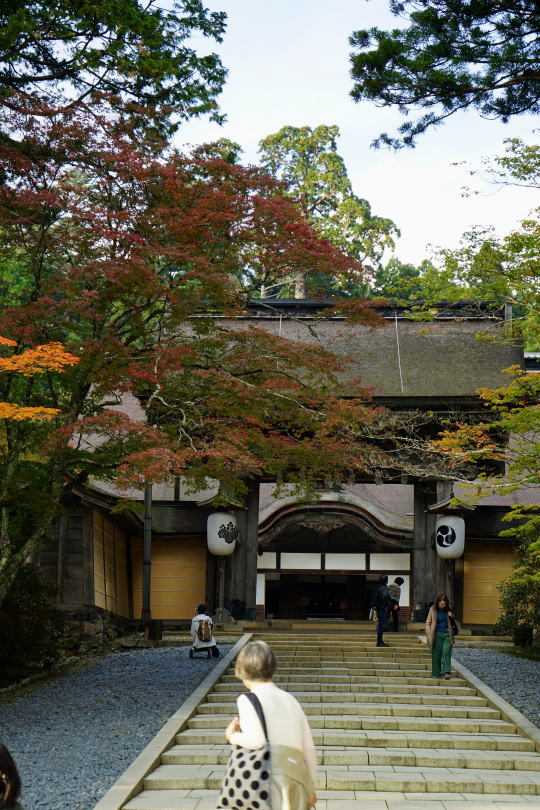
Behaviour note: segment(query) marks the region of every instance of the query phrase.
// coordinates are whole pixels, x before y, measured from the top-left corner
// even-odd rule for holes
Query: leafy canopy
[[[491,228],[476,228],[464,234],[458,247],[454,249],[438,249],[430,262],[423,263],[416,274],[403,273],[386,288],[386,293],[408,304],[415,317],[431,317],[434,311],[441,310],[441,302],[474,301],[493,302],[495,309],[508,304],[512,310],[512,320],[504,334],[505,339],[523,341],[527,351],[540,351],[540,208],[535,208],[522,223],[502,239]],[[539,151],[537,145],[529,145],[518,139],[508,139],[503,155],[483,161],[482,175],[499,188],[516,185],[540,189]],[[497,339],[501,339],[500,329],[496,329]],[[489,339],[489,331],[483,336]]]
[[[337,149],[339,127],[321,125],[314,128],[285,126],[279,132],[269,135],[259,143],[259,153],[262,165],[275,178],[286,184],[287,193],[296,200],[304,216],[322,238],[326,239],[342,253],[360,262],[369,271],[380,267],[385,250],[393,247],[395,237],[400,234],[392,220],[372,214],[369,202],[354,193],[344,161]],[[341,291],[358,292],[357,285],[346,284],[343,280],[337,286]]]
[[[376,28],[355,31],[350,39],[353,86],[351,94],[355,101],[371,100],[384,107],[396,107],[404,116],[417,109],[425,113],[415,121],[407,121],[399,129],[399,137],[382,133],[374,144],[395,147],[414,146],[417,136],[461,110],[471,108],[477,110],[481,116],[506,121],[511,117],[526,112],[540,112],[540,8],[536,0],[390,0],[390,9],[393,14],[406,20],[405,27],[387,31]]]
[[[43,113],[67,105],[87,105],[105,97],[116,112],[137,127],[154,125],[166,132],[172,131],[181,120],[208,112],[218,120],[216,98],[221,90],[226,74],[217,54],[198,55],[190,39],[199,35],[220,41],[225,28],[226,14],[208,11],[200,0],[176,0],[171,5],[152,0],[24,0],[0,3],[0,104],[12,109],[21,109],[30,102],[40,103]]]

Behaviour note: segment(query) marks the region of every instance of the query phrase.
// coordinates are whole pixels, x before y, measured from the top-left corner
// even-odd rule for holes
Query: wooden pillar
[[[141,621],[146,625],[151,621],[151,575],[152,553],[152,485],[146,485],[144,491],[144,512],[143,545],[143,597]]]
[[[451,605],[455,606],[455,559],[442,559],[437,556],[438,564],[438,572],[439,576],[438,583],[438,593],[447,593]],[[437,503],[452,497],[453,491],[453,481],[437,481]]]
[[[67,524],[68,519],[66,514],[64,511],[59,518],[58,535],[57,573],[57,586],[58,590],[57,595],[57,605],[63,604],[64,599],[64,584],[65,570],[66,548]]]
[[[436,482],[422,482],[414,483],[414,534],[413,567],[414,585],[413,606],[419,605],[423,608],[425,603],[430,603],[435,599],[438,586],[438,560],[434,546],[433,537],[436,520],[436,515],[426,514],[426,507],[436,502]]]
[[[246,549],[245,568],[244,589],[246,608],[246,619],[255,620],[256,616],[256,589],[258,550],[259,495],[259,482],[251,479],[248,483],[248,491],[246,515]]]
[[[244,578],[246,551],[247,519],[247,511],[243,509],[235,511],[239,533],[238,540],[235,550],[228,560],[225,575],[225,603],[234,616],[234,609],[235,604],[245,608]]]
[[[413,605],[431,603],[439,593],[447,593],[452,604],[455,595],[454,572],[454,560],[443,560],[437,555],[434,538],[437,515],[426,513],[427,507],[443,500],[451,494],[452,482],[434,482],[429,481],[414,483],[414,512],[415,530],[413,560],[414,590],[413,599]]]
[[[256,612],[257,541],[258,537],[259,495],[259,482],[251,479],[248,483],[248,491],[246,508],[236,512],[239,534],[239,542],[227,566],[225,580],[225,592],[226,602],[231,603],[237,600],[243,605],[246,619],[255,618]]]

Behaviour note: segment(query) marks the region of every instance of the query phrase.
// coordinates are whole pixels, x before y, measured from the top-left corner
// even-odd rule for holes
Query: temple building
[[[401,621],[418,620],[439,591],[448,592],[462,621],[473,629],[492,625],[499,614],[497,584],[510,572],[515,544],[511,538],[501,538],[502,519],[513,502],[538,502],[538,491],[518,492],[510,496],[485,498],[480,503],[459,513],[465,523],[465,548],[460,559],[441,559],[436,550],[435,529],[437,517],[451,511],[452,482],[415,479],[403,477],[386,484],[372,479],[327,483],[314,503],[301,503],[287,493],[287,484],[276,498],[272,479],[251,482],[245,510],[235,510],[240,540],[224,566],[224,606],[238,620],[290,621],[307,620],[366,620],[379,574],[403,578],[400,613]],[[234,329],[255,321],[257,326],[292,340],[320,340],[325,347],[353,359],[351,374],[373,391],[374,401],[392,409],[429,411],[437,417],[483,410],[476,392],[481,387],[497,388],[508,383],[502,369],[512,365],[524,366],[524,353],[518,345],[477,339],[488,330],[494,337],[505,325],[505,312],[486,306],[453,308],[450,314],[436,316],[431,322],[408,320],[398,307],[380,310],[387,325],[377,329],[350,323],[339,317],[320,318],[321,303],[303,300],[254,302],[245,318],[235,319]],[[75,613],[91,606],[127,618],[140,619],[143,608],[143,512],[113,512],[119,493],[103,482],[95,481],[71,494],[53,540],[40,552],[40,567],[60,585],[60,606]],[[151,617],[175,623],[188,621],[197,603],[205,601],[214,612],[219,600],[218,559],[207,550],[206,526],[215,490],[186,495],[182,479],[153,489],[151,508],[151,556],[147,563]],[[135,398],[124,400],[121,409],[143,420],[144,412]],[[129,496],[143,502],[144,492],[129,492]]]

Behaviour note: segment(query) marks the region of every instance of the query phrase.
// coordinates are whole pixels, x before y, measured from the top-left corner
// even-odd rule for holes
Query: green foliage
[[[521,542],[518,551],[518,558],[509,577],[497,586],[500,592],[500,601],[502,613],[494,629],[498,632],[514,631],[517,627],[522,626],[530,627],[537,631],[540,629],[540,515],[534,521],[530,521],[526,528],[522,527],[520,532]],[[505,534],[511,534],[509,529]]]
[[[394,247],[394,238],[400,234],[392,220],[372,214],[370,203],[354,194],[344,161],[337,151],[338,127],[321,125],[314,128],[285,126],[278,132],[268,136],[260,142],[259,151],[262,166],[274,177],[286,184],[288,192],[298,203],[304,216],[322,237],[327,240],[342,253],[358,261],[371,272],[381,269],[384,252]],[[336,281],[328,284],[328,293],[365,294],[367,289],[364,279],[360,278]]]
[[[413,109],[427,111],[418,120],[405,122],[399,129],[399,138],[382,133],[375,143],[395,147],[414,146],[417,136],[462,109],[473,108],[484,117],[499,118],[506,122],[510,117],[526,112],[540,112],[540,42],[538,35],[540,8],[536,0],[390,0],[390,11],[407,22],[406,26],[388,31],[374,28],[354,32],[349,41],[353,47],[351,75],[355,81],[351,95],[356,101],[373,100],[380,106],[394,106],[405,116]]]
[[[63,615],[53,606],[57,588],[49,581],[43,578],[31,564],[25,564],[20,569],[11,587],[0,608],[0,645],[2,652],[0,659],[0,686],[17,680],[56,661],[60,656],[60,647],[59,642],[63,627]]]
[[[397,257],[392,257],[385,266],[377,270],[371,285],[370,294],[377,295],[402,303],[418,297],[423,297],[425,293],[425,285],[429,273],[434,271],[435,269],[429,260],[423,260],[416,268],[413,264],[401,262]]]
[[[463,484],[466,494],[464,500],[473,502],[486,495],[507,495],[521,490],[540,486],[540,410],[538,403],[540,396],[540,375],[523,371],[518,365],[504,370],[513,377],[508,385],[497,389],[479,389],[478,393],[491,412],[490,417],[476,425],[473,434],[467,425],[459,425],[442,433],[438,445],[460,458],[466,456],[477,462],[492,458],[504,463],[504,473],[499,476],[490,476],[482,474],[472,484]],[[508,519],[514,521],[512,529],[505,530],[501,535],[515,538],[526,544],[540,536],[540,511],[538,506],[516,504],[509,510]]]
[[[490,333],[489,328],[483,336],[487,339],[522,341],[528,351],[540,351],[540,208],[536,208],[516,229],[501,239],[491,228],[476,228],[464,234],[457,249],[439,249],[429,262],[425,262],[418,268],[419,274],[407,276],[406,272],[395,282],[391,279],[384,293],[405,303],[409,302],[415,317],[441,309],[440,302],[492,302],[495,309],[508,304],[512,309],[512,321],[503,332],[498,328]],[[540,189],[540,148],[517,139],[510,139],[505,142],[505,152],[495,158],[483,161],[482,174],[491,183],[502,187],[517,185]]]
[[[221,90],[226,73],[217,55],[209,53],[200,57],[192,47],[192,37],[201,35],[219,41],[224,31],[226,15],[221,12],[209,12],[200,0],[178,0],[170,4],[132,0],[25,0],[0,4],[0,102],[13,109],[31,101],[56,109],[66,104],[87,104],[97,95],[135,128],[154,126],[165,132],[173,131],[179,121],[208,112],[218,120],[216,98]]]

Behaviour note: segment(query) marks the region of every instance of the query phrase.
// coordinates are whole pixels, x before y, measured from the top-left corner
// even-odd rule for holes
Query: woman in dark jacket
[[[454,640],[454,633],[451,621],[452,614],[447,594],[439,594],[428,613],[425,628],[427,645],[432,651],[432,676],[447,679],[451,678],[451,653]]]

